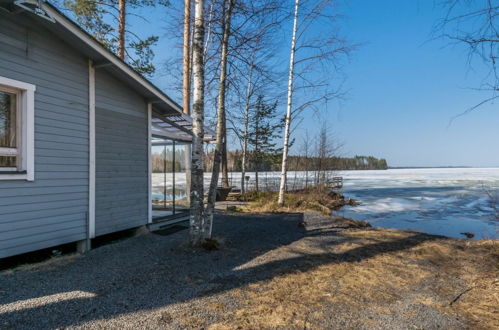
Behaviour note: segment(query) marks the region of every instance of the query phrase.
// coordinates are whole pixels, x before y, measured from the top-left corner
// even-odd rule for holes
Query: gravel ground
[[[240,320],[247,301],[255,291],[255,285],[272,282],[276,278],[318,267],[329,260],[313,253],[314,249],[348,240],[341,234],[344,229],[331,218],[312,213],[277,215],[238,215],[218,214],[215,219],[214,234],[221,242],[221,248],[215,251],[193,250],[186,246],[187,230],[167,234],[149,233],[95,249],[85,254],[57,257],[42,263],[0,272],[0,329],[108,328],[166,328],[170,329],[191,328],[229,328],[236,326],[235,319]],[[381,313],[367,304],[364,308],[355,310],[345,304],[335,304],[325,301],[312,308],[314,313],[307,321],[312,328],[357,328],[412,329],[463,328],[466,324],[455,316],[442,312],[428,304],[415,303],[416,292],[411,292],[400,297],[388,307],[397,309],[399,313]],[[291,323],[284,325],[276,323],[276,327],[287,328],[308,326]],[[355,257],[344,254],[341,262],[358,262]],[[258,328],[258,325],[237,323],[244,328]],[[302,254],[304,245],[310,249],[310,255]],[[428,235],[420,235],[421,240],[433,239]],[[411,246],[418,244],[417,239],[406,243]],[[297,224],[306,222],[306,228]],[[372,257],[373,253],[367,253],[366,258]]]

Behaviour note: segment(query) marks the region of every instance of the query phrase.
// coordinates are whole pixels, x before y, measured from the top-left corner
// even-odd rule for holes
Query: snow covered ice
[[[344,171],[339,173],[344,179],[344,191],[347,196],[358,200],[361,204],[356,207],[347,207],[339,211],[339,215],[368,221],[374,226],[387,228],[410,229],[421,231],[428,233],[463,238],[462,232],[471,232],[475,234],[475,239],[486,238],[497,238],[498,222],[487,191],[499,190],[499,168],[441,168],[437,169],[395,169],[383,171]]]

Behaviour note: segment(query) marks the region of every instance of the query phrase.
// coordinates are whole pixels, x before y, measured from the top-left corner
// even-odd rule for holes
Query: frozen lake
[[[361,171],[341,171],[333,175],[344,177],[344,185],[343,189],[346,196],[358,200],[360,205],[353,207],[346,207],[339,211],[338,215],[369,221],[374,226],[387,228],[412,229],[428,233],[463,238],[462,232],[471,232],[475,234],[475,239],[486,238],[499,238],[499,221],[495,219],[495,213],[491,205],[491,200],[487,194],[487,190],[499,191],[499,168],[435,168],[433,169],[400,169]],[[270,182],[278,181],[278,173],[274,172],[260,173],[262,181],[267,177]],[[288,177],[290,182],[297,179],[303,183],[304,177],[304,172],[289,172]],[[239,186],[240,173],[231,173],[234,185]],[[247,173],[251,177],[250,187],[254,177],[254,173]],[[310,181],[314,173],[309,173]]]
[[[344,177],[344,191],[347,196],[358,200],[361,204],[355,207],[348,207],[339,211],[339,215],[370,221],[373,226],[402,229],[412,229],[429,233],[455,237],[463,237],[462,232],[471,232],[475,234],[475,239],[486,238],[498,238],[498,225],[487,190],[499,189],[499,168],[460,168],[458,169],[397,169],[382,171],[345,171],[338,174]]]
[[[369,221],[373,226],[402,229],[411,229],[429,233],[462,238],[461,232],[471,232],[475,234],[475,239],[486,238],[499,238],[499,223],[495,216],[487,190],[499,190],[499,168],[440,168],[438,169],[395,169],[375,171],[342,171],[334,174],[344,178],[344,192],[346,196],[358,200],[360,205],[353,207],[346,207],[339,211],[338,215]],[[266,182],[277,187],[279,172],[264,172],[259,174],[261,190],[266,188]],[[176,182],[178,186],[177,194],[183,194],[185,186],[185,175],[177,173]],[[289,190],[295,178],[303,183],[305,172],[289,172]],[[163,184],[163,176],[154,173],[152,182],[160,194]],[[240,186],[240,173],[229,173],[231,185]],[[254,172],[248,172],[250,189],[254,187]],[[205,173],[205,186],[209,185],[210,174]],[[309,173],[310,181],[314,173]],[[167,188],[172,181],[167,180]]]

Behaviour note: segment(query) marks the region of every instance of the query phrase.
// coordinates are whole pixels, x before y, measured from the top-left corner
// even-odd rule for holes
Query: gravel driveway
[[[184,230],[167,235],[149,233],[95,249],[86,254],[58,257],[43,263],[0,273],[0,329],[91,328],[207,328],[211,325],[215,328],[231,328],[236,317],[242,319],[247,299],[258,290],[256,285],[274,280],[287,274],[302,273],[328,262],[327,258],[317,256],[314,251],[322,246],[344,242],[347,238],[341,236],[341,229],[330,218],[312,214],[262,215],[230,215],[218,214],[215,219],[214,236],[221,240],[221,248],[216,251],[193,250],[186,246],[188,231]],[[382,313],[368,305],[362,310],[350,310],[347,305],[318,302],[318,307],[310,307],[323,316],[308,319],[311,328],[390,328],[394,329],[435,328],[460,328],[464,325],[454,316],[441,312],[427,304],[413,303],[411,296],[403,296],[394,303],[402,313]],[[419,238],[406,242],[410,246],[417,245],[419,241],[432,240],[431,236],[421,234]],[[343,254],[341,262],[359,262],[353,255]],[[277,322],[275,327],[308,327],[295,322],[280,326]],[[305,246],[310,249],[310,256],[298,253]],[[238,323],[244,328],[255,328],[260,326]],[[305,219],[307,228],[297,225]]]

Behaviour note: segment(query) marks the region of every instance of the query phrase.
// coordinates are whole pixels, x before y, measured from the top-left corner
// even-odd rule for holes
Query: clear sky
[[[444,15],[441,8],[435,6],[433,0],[385,0],[381,1],[353,0],[346,10],[345,31],[351,39],[366,42],[353,57],[352,61],[345,70],[348,76],[347,87],[350,91],[347,100],[331,119],[340,136],[345,142],[345,151],[351,154],[370,154],[386,158],[391,166],[437,166],[454,165],[499,166],[499,154],[497,147],[499,140],[499,109],[497,105],[489,105],[456,120],[448,127],[449,119],[482,100],[487,94],[469,89],[479,85],[487,72],[477,61],[472,70],[467,63],[467,50],[463,47],[451,46],[447,40],[432,40],[432,29],[436,21]]]
[[[476,111],[456,120],[449,126],[449,119],[486,98],[488,94],[470,89],[478,86],[487,72],[477,61],[471,68],[467,62],[467,49],[461,46],[451,46],[447,40],[432,40],[432,29],[437,20],[444,15],[443,9],[435,5],[434,0],[350,0],[343,3],[339,8],[345,17],[341,23],[343,34],[352,42],[362,44],[344,69],[347,79],[344,87],[348,92],[346,99],[340,103],[330,104],[327,114],[320,119],[326,121],[344,145],[342,154],[350,156],[359,154],[386,158],[390,166],[499,166],[499,128],[499,109],[497,104],[489,104]],[[317,129],[317,117],[309,116],[296,133],[297,138],[307,130],[312,133]],[[163,40],[158,47],[156,61],[160,67],[166,56],[161,53],[168,41]],[[164,87],[170,83],[159,72],[152,80],[159,86]],[[159,27],[162,23],[160,19],[153,18],[150,25]],[[146,23],[141,29],[149,31],[154,30]]]

